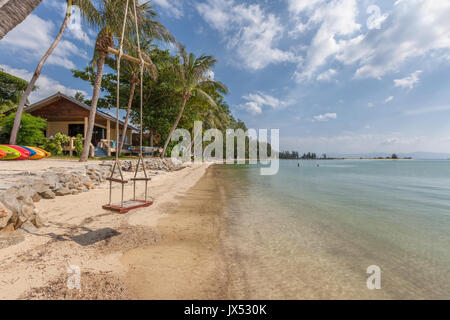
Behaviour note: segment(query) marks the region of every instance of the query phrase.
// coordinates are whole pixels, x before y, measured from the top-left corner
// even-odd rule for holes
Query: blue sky
[[[249,128],[280,128],[280,148],[324,153],[412,152],[417,151],[450,152],[450,18],[450,2],[430,0],[369,1],[341,0],[279,0],[253,1],[219,0],[152,0],[162,22],[188,50],[197,54],[211,54],[220,61],[214,70],[215,79],[223,82],[231,88],[227,100],[235,116],[245,121]],[[29,80],[38,61],[56,34],[63,18],[65,1],[44,0],[42,4],[18,27],[0,41],[0,68]],[[39,84],[40,89],[31,97],[34,101],[60,90],[71,95],[81,90],[89,97],[93,89],[82,81],[72,78],[70,68],[84,68],[92,54],[95,33],[87,31],[87,48],[89,58],[84,56],[83,32],[68,31],[57,49],[46,65]]]

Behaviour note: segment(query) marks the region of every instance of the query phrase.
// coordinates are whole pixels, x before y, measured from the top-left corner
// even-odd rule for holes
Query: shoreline
[[[40,212],[44,221],[44,227],[28,231],[21,231],[24,239],[19,243],[0,249],[0,283],[2,287],[0,299],[138,299],[153,293],[141,294],[138,288],[133,287],[128,274],[135,269],[133,264],[122,256],[130,257],[133,251],[165,247],[170,236],[166,231],[175,228],[183,229],[184,225],[178,223],[177,218],[183,215],[181,205],[208,170],[211,163],[186,165],[182,170],[170,172],[158,172],[149,184],[149,194],[155,198],[155,202],[152,206],[132,211],[122,215],[103,210],[100,206],[108,201],[107,183],[103,183],[100,187],[81,194],[40,201],[36,205]],[[82,290],[69,290],[66,283],[71,274],[72,266],[80,267]],[[197,246],[189,247],[195,254],[190,256],[194,262],[199,256],[207,257],[212,249],[199,250],[206,243],[201,241]],[[187,261],[190,257],[183,257],[185,251],[175,250],[175,260]],[[214,228],[206,230],[210,237],[218,238]],[[121,190],[117,186],[113,191],[113,196],[118,197]],[[126,188],[127,195],[132,195],[132,186]],[[211,225],[209,221],[200,216],[207,226]],[[180,238],[181,243],[189,243],[188,239]],[[195,219],[195,215],[185,216],[185,219]],[[168,292],[166,298],[177,298]],[[179,233],[173,235],[175,243]],[[160,271],[166,273],[164,266]],[[135,173],[124,173],[131,176]],[[193,269],[197,264],[191,264]],[[203,271],[198,269],[203,276]]]
[[[226,219],[224,215],[224,192],[218,180],[214,179],[214,169],[210,166],[201,178],[182,197],[177,207],[165,217],[161,218],[156,228],[162,239],[154,244],[130,250],[124,254],[120,260],[128,269],[126,282],[138,299],[155,299],[159,300],[174,299],[228,299],[229,277],[227,263],[225,259],[223,238],[226,231]]]

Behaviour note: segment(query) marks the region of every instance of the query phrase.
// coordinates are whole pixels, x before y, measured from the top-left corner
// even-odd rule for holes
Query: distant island
[[[412,160],[412,157],[399,157],[395,152],[391,156],[383,157],[361,157],[357,158],[353,157],[330,157],[326,155],[328,154],[322,153],[319,158],[316,153],[312,152],[303,153],[302,157],[298,151],[283,151],[279,153],[279,159],[300,160],[346,160],[350,159],[357,160],[397,160],[401,159],[408,160]]]

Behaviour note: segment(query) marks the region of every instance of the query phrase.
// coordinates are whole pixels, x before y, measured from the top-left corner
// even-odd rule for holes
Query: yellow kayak
[[[27,146],[27,148],[31,149],[37,153],[28,159],[34,160],[46,158],[48,157],[50,153],[49,153],[42,149],[35,147],[31,147]]]

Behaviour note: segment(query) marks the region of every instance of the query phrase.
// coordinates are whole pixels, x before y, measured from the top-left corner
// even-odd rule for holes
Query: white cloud
[[[273,109],[280,109],[285,107],[291,104],[291,101],[283,101],[277,98],[262,92],[257,92],[243,96],[243,99],[248,101],[246,103],[239,105],[240,108],[248,111],[253,114],[261,114],[263,110],[263,107],[269,107]]]
[[[33,103],[45,98],[58,92],[66,94],[70,96],[74,96],[76,92],[81,92],[87,97],[89,96],[85,91],[81,90],[77,90],[66,87],[57,81],[48,77],[42,74],[37,81],[36,85],[39,88],[32,92],[29,99],[31,103]],[[23,79],[28,81],[33,77],[33,73],[28,71],[24,69],[19,69],[13,68],[7,65],[0,65],[0,69],[2,69],[6,72]]]
[[[211,70],[207,70],[209,71],[206,71],[204,75],[205,77],[206,78],[210,80],[213,80],[214,82],[215,77],[215,73]]]
[[[299,69],[294,73],[294,77],[298,82],[311,79],[316,70],[327,62],[327,59],[340,52],[347,42],[344,38],[350,36],[360,29],[361,25],[356,22],[356,17],[358,13],[357,5],[355,0],[335,0],[327,2],[321,1],[314,1],[307,4],[299,1],[290,1],[290,9],[292,14],[303,13],[301,12],[310,10],[306,29],[318,28],[307,50],[305,61],[299,65]]]
[[[368,106],[369,108],[373,108],[375,106],[374,103],[370,102],[369,101]]]
[[[182,4],[180,0],[153,0],[152,2],[157,5],[159,6],[168,13],[168,15],[172,16],[178,19],[182,17],[183,13]]]
[[[277,17],[273,14],[267,13],[257,4],[238,4],[233,0],[207,0],[207,1],[196,5],[197,11],[211,27],[221,32],[227,45],[227,49],[235,55],[236,61],[243,64],[247,69],[254,70],[258,70],[266,67],[269,65],[284,62],[295,62],[299,59],[291,52],[282,50],[276,47],[277,42],[281,37],[285,29]]]
[[[40,60],[53,42],[56,36],[57,28],[53,22],[44,20],[32,13],[26,20],[10,32],[0,43],[2,50],[18,53],[18,57],[29,60],[30,59]],[[52,54],[47,61],[47,63],[61,66],[68,69],[77,68],[70,57],[80,56],[84,55],[75,44],[67,40],[62,39]]]
[[[419,70],[415,72],[411,74],[411,75],[401,79],[395,79],[394,82],[394,86],[396,87],[407,88],[411,89],[420,81],[419,76],[419,75],[423,71]]]
[[[332,77],[337,74],[337,71],[334,69],[330,69],[318,75],[317,78],[318,81],[327,81],[331,80]]]
[[[289,34],[294,37],[306,31],[312,32],[313,36],[308,46],[302,63],[300,63],[293,77],[300,82],[312,79],[319,68],[330,62],[341,62],[345,65],[356,65],[355,78],[374,78],[381,79],[385,74],[397,71],[409,59],[430,54],[436,57],[445,59],[449,57],[450,43],[450,1],[415,0],[405,1],[397,1],[388,12],[373,12],[374,6],[367,15],[368,8],[360,8],[363,13],[369,28],[362,28],[358,22],[359,12],[356,0],[316,0],[312,1],[296,0],[287,0],[291,18],[292,30]]]
[[[385,104],[390,102],[395,98],[392,96],[390,96],[384,100],[384,102]]]
[[[360,64],[355,73],[355,78],[375,78],[379,79],[387,73],[398,70],[401,65],[411,58],[433,53],[437,56],[445,56],[450,48],[450,18],[450,1],[413,0],[397,2],[380,30],[371,30],[366,34],[361,34],[347,43],[337,55],[337,59],[346,64]]]
[[[333,119],[337,119],[337,114],[335,113],[326,113],[324,114],[318,115],[313,117],[314,121],[318,121],[323,122],[328,121]]]

